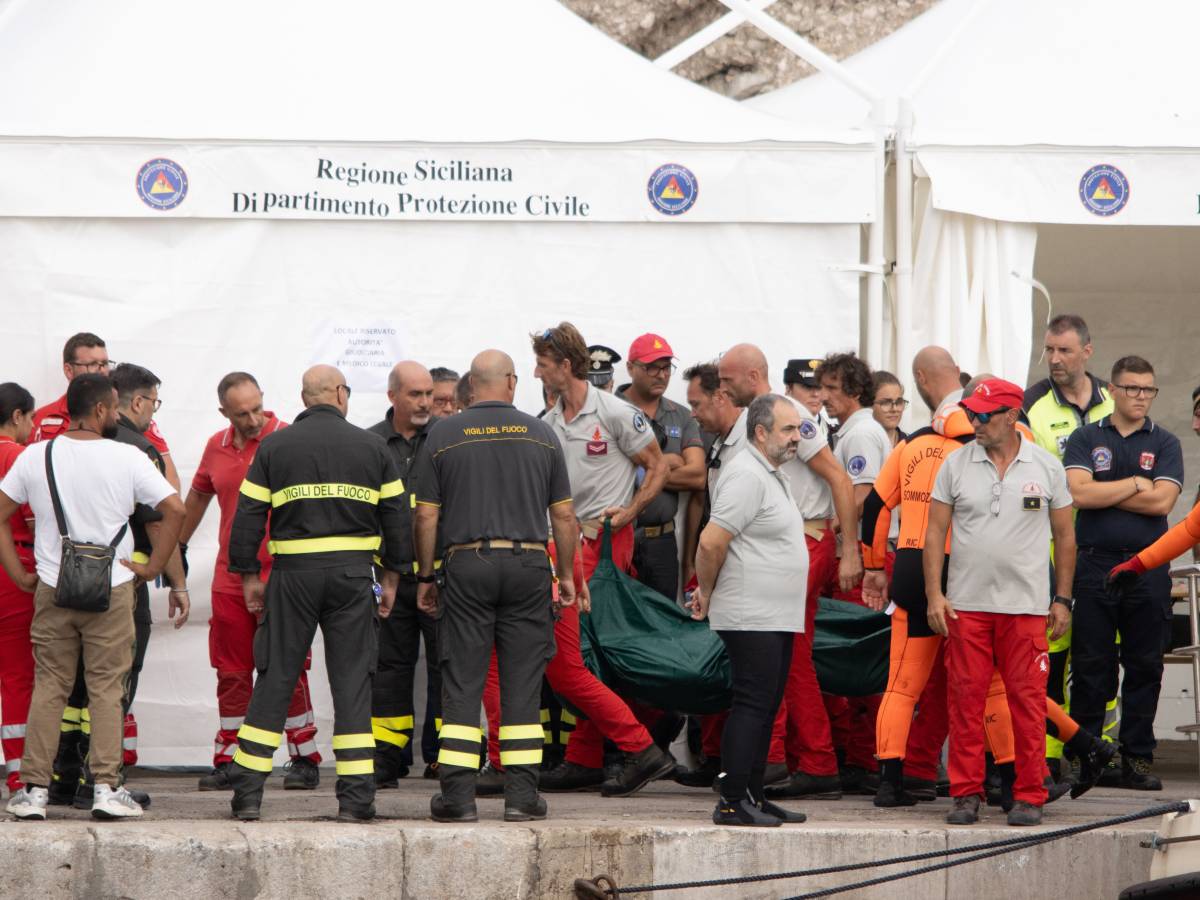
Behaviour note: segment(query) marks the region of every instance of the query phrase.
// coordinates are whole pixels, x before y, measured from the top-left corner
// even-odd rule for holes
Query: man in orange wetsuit
[[[933,424],[908,436],[889,456],[863,506],[864,600],[881,609],[889,594],[883,567],[892,509],[900,506],[901,525],[889,598],[894,606],[888,688],[881,703],[876,729],[881,781],[874,805],[885,807],[913,805],[919,799],[934,799],[937,760],[948,732],[944,639],[930,628],[925,615],[926,601],[922,554],[932,488],[944,459],[973,438],[973,430],[958,402],[962,396],[957,365],[945,349],[931,345],[914,358],[913,373],[919,395],[934,412]],[[1015,768],[1011,723],[1002,679],[995,672],[988,694],[984,728],[1001,776],[1001,806],[1010,805]],[[1074,723],[1053,701],[1046,700],[1049,723],[1084,761],[1084,776],[1073,790],[1076,797],[1092,787],[1113,752]],[[909,762],[909,778],[904,778],[904,762]],[[1050,792],[1054,800],[1065,788]]]

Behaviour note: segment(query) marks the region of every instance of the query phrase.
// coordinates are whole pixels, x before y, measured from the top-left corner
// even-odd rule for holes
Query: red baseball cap
[[[971,395],[962,399],[959,404],[967,409],[977,413],[991,413],[1003,408],[1008,409],[1020,409],[1023,403],[1024,395],[1022,388],[1003,379],[991,378],[980,383]]]
[[[674,358],[675,354],[665,339],[658,335],[651,333],[646,333],[636,338],[631,345],[628,356],[630,362],[647,363],[666,358]]]

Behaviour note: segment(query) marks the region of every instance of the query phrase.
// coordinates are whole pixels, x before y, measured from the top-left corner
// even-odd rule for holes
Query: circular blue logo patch
[[[1088,211],[1098,216],[1106,217],[1114,215],[1124,208],[1129,198],[1130,188],[1128,180],[1122,172],[1113,165],[1101,164],[1092,167],[1083,174],[1079,186],[1080,200]]]
[[[800,424],[799,433],[802,439],[810,440],[817,436],[817,427],[813,422],[807,419],[803,419]]]
[[[649,199],[654,208],[666,215],[680,215],[692,207],[698,195],[698,183],[693,173],[686,167],[676,164],[667,164],[655,169],[649,180],[647,190]]]
[[[858,476],[866,469],[866,461],[864,456],[856,455],[849,460],[847,464],[848,473],[852,476]]]
[[[138,193],[143,202],[152,209],[163,211],[175,208],[186,198],[188,187],[187,175],[181,166],[170,159],[156,158],[145,163],[138,172],[136,182]]]
[[[1108,447],[1099,446],[1092,450],[1092,459],[1095,472],[1109,471],[1112,467],[1113,457],[1112,451]]]

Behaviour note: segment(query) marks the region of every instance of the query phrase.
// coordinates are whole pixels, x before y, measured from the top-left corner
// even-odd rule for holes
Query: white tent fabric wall
[[[92,330],[107,340],[112,358],[145,364],[163,380],[159,421],[187,486],[207,437],[225,424],[216,411],[215,385],[224,372],[244,368],[261,380],[269,407],[290,421],[299,412],[298,379],[304,367],[318,360],[313,323],[381,323],[396,328],[401,353],[462,371],[477,350],[494,345],[513,354],[520,376],[518,404],[529,411],[541,408],[540,383],[533,378],[528,334],[567,317],[589,338],[623,351],[635,335],[651,329],[668,337],[684,365],[712,358],[739,339],[762,342],[776,374],[796,346],[853,346],[858,332],[858,275],[831,270],[830,262],[858,260],[858,225],[694,225],[680,229],[650,225],[446,223],[152,221],[0,218],[0,295],[10,347],[4,375],[26,384],[42,404],[60,395],[64,387],[58,361],[64,339],[76,330]],[[215,507],[191,545],[193,619],[178,633],[165,622],[165,595],[156,591],[152,601],[156,623],[135,708],[139,721],[141,762],[152,765],[205,765],[216,727],[215,682],[207,651],[208,590],[215,553]],[[319,641],[311,673],[322,751],[328,755],[332,713]],[[365,388],[354,391],[350,418],[361,426],[375,423],[387,408],[386,396]],[[670,395],[683,403],[683,388],[677,375]]]

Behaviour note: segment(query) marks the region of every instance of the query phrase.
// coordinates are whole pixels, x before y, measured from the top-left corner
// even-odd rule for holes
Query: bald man
[[[301,396],[305,409],[291,426],[268,435],[262,442],[242,485],[230,539],[229,572],[241,574],[247,610],[264,616],[255,638],[259,673],[229,771],[234,818],[258,820],[265,780],[272,770],[274,752],[281,744],[288,703],[319,624],[322,630],[335,717],[333,738],[340,820],[357,821],[374,818],[374,737],[371,730],[370,697],[377,615],[386,619],[391,611],[405,558],[404,510],[408,501],[395,461],[382,439],[345,421],[351,390],[341,372],[330,366],[315,366],[304,373]],[[273,570],[266,586],[260,579],[259,548],[269,523]]]
[[[410,503],[403,508],[403,546],[397,549],[406,566],[401,573],[393,614],[381,623],[377,667],[372,690],[372,729],[376,737],[375,774],[377,788],[397,788],[399,778],[407,776],[413,757],[411,743],[414,732],[414,677],[423,637],[428,685],[426,712],[421,738],[421,749],[426,766],[425,777],[436,777],[441,688],[435,621],[416,607],[417,586]],[[416,361],[400,361],[389,374],[387,395],[391,405],[382,420],[368,430],[384,439],[406,487],[410,501],[417,495],[411,477],[415,461],[436,418],[432,416],[434,384],[430,371]],[[435,565],[440,568],[443,551],[440,544],[435,548]]]

